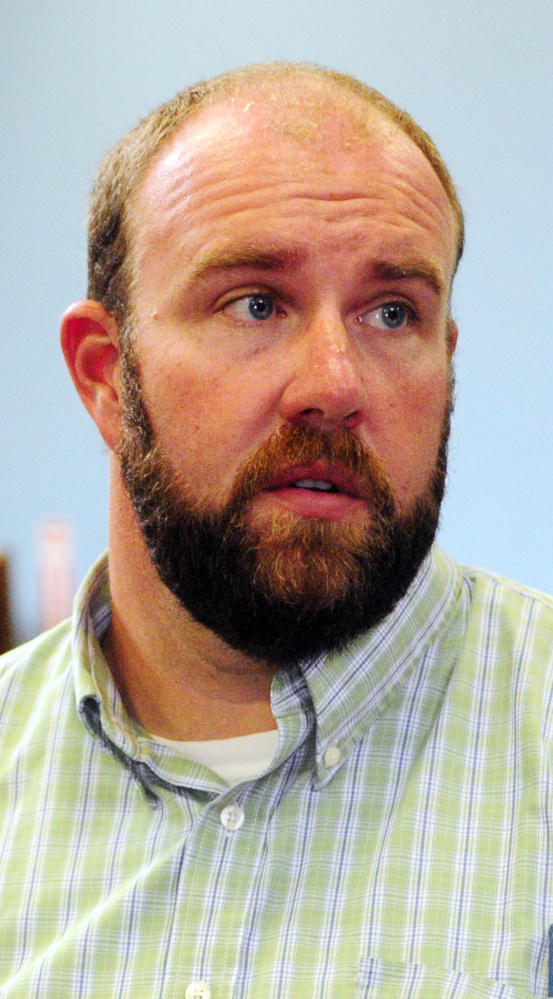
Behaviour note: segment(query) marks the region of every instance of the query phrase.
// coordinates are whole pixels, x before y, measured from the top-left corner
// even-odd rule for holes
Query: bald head
[[[151,113],[114,148],[103,161],[92,194],[89,219],[89,297],[101,302],[123,326],[128,316],[132,283],[132,231],[139,220],[134,218],[138,192],[150,169],[174,136],[183,129],[190,118],[206,113],[218,105],[227,104],[232,112],[228,119],[234,129],[250,131],[253,118],[259,123],[260,133],[270,128],[300,143],[332,140],[347,146],[375,137],[393,144],[398,133],[408,137],[423,153],[437,176],[448,198],[455,221],[458,261],[462,253],[464,233],[462,210],[450,175],[432,140],[411,117],[378,92],[352,77],[314,65],[277,62],[250,66],[229,72],[191,86]]]

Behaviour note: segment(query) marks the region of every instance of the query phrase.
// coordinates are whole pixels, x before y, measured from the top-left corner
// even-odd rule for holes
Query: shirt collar
[[[405,595],[389,616],[338,654],[320,657],[290,671],[280,671],[274,679],[272,695],[273,710],[281,731],[281,746],[273,765],[277,766],[316,728],[316,784],[321,787],[332,778],[348,755],[389,703],[396,697],[439,630],[443,628],[459,593],[462,575],[456,564],[434,546]],[[74,679],[78,710],[84,723],[95,737],[100,736],[136,765],[148,765],[162,782],[179,783],[206,788],[205,769],[176,756],[171,750],[152,742],[143,730],[129,718],[101,650],[101,642],[111,622],[111,607],[108,561],[105,554],[90,571],[75,597],[72,635]],[[339,748],[339,760],[330,767],[326,761],[330,747]],[[220,780],[214,777],[212,790],[220,790]]]

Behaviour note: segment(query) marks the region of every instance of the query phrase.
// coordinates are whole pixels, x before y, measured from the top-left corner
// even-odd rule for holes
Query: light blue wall
[[[67,304],[85,294],[85,221],[87,192],[101,155],[146,112],[189,82],[243,63],[275,58],[310,59],[358,75],[407,108],[436,139],[457,182],[467,212],[468,245],[454,297],[454,314],[462,330],[458,358],[458,398],[451,463],[450,490],[443,517],[442,544],[461,560],[483,565],[553,592],[553,399],[552,242],[553,4],[548,0],[259,0],[7,0],[0,6],[1,126],[0,348],[1,352],[0,544],[14,553],[17,621],[21,637],[32,633],[36,621],[32,534],[41,517],[72,516],[77,528],[80,575],[106,543],[106,453],[65,372],[57,342],[58,319]]]

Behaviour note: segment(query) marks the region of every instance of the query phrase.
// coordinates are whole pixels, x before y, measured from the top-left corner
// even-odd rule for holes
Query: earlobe
[[[453,319],[449,318],[448,321],[448,326],[447,339],[448,349],[450,357],[452,356],[456,348],[458,337],[458,329],[457,325]]]
[[[73,304],[65,313],[61,323],[61,345],[71,376],[83,403],[97,425],[104,440],[113,451],[116,447],[119,439],[120,411],[119,370],[119,349],[118,326],[114,316],[99,302],[87,300]]]

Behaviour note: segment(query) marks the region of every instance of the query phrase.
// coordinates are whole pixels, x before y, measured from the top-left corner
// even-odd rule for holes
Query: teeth
[[[336,491],[334,486],[329,482],[325,480],[304,479],[302,480],[297,480],[293,485],[297,488],[301,488],[322,491]]]

